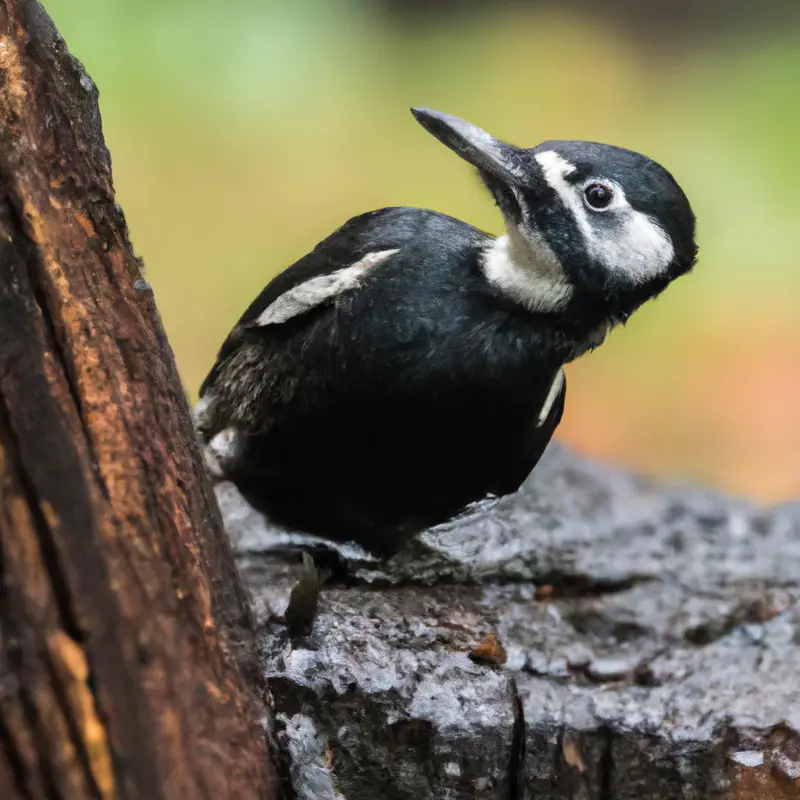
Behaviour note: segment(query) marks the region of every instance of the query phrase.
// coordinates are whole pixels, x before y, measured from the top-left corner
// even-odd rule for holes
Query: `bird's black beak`
[[[497,139],[481,129],[457,117],[423,108],[412,108],[411,110],[416,119],[427,131],[469,163],[487,175],[511,185],[517,184],[525,176],[520,164],[520,150]]]

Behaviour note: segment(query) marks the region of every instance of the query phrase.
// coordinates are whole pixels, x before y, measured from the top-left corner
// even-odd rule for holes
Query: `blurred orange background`
[[[686,189],[699,219],[700,258],[697,269],[640,312],[597,351],[570,366],[567,410],[558,437],[581,451],[674,480],[692,480],[768,502],[800,495],[800,101],[800,4],[769,0],[754,4],[742,0],[562,2],[525,2],[310,0],[305,2],[173,0],[44,0],[67,42],[97,82],[118,192],[192,400],[222,340],[240,313],[267,281],[353,214],[387,205],[428,206],[498,232],[498,214],[468,167],[423,131],[407,111],[410,105],[427,106],[461,116],[520,146],[551,138],[595,139],[639,150],[662,162]]]

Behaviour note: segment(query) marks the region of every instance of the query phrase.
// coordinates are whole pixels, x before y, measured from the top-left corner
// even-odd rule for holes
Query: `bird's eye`
[[[585,187],[584,192],[584,197],[586,202],[589,207],[595,210],[604,210],[608,208],[613,198],[614,194],[611,188],[605,184],[599,183],[592,183]]]

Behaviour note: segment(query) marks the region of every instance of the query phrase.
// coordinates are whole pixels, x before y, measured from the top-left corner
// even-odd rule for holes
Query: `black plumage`
[[[390,554],[419,530],[450,518],[474,500],[515,491],[537,463],[561,419],[566,389],[561,366],[600,343],[609,329],[692,265],[695,253],[692,216],[688,244],[672,230],[686,224],[685,211],[666,233],[681,240],[669,265],[644,281],[593,265],[567,208],[558,209],[563,188],[554,191],[529,151],[473,136],[489,153],[470,152],[472,126],[434,112],[417,112],[426,127],[477,167],[501,208],[509,230],[535,232],[531,286],[508,290],[506,283],[517,279],[517,264],[499,251],[496,238],[445,214],[414,208],[387,208],[354,217],[269,283],[243,315],[222,346],[216,363],[201,387],[196,423],[219,474],[233,481],[253,505],[284,525],[330,538],[355,541],[376,553]],[[623,157],[610,167],[624,171],[645,157],[608,147]],[[643,202],[670,203],[644,180]],[[546,277],[537,273],[542,253],[553,262]],[[541,285],[549,292],[538,308],[535,289]],[[588,163],[599,161],[589,146]],[[602,241],[593,249],[603,258]]]

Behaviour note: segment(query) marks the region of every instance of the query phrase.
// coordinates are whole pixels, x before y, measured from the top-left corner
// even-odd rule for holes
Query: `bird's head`
[[[425,129],[477,169],[503,214],[507,231],[485,255],[484,267],[489,278],[533,311],[551,312],[613,324],[624,320],[644,302],[660,293],[671,281],[690,270],[696,261],[695,218],[685,194],[668,171],[642,154],[605,144],[577,141],[548,141],[527,150],[503,142],[464,120],[427,109],[413,108],[412,112]]]

